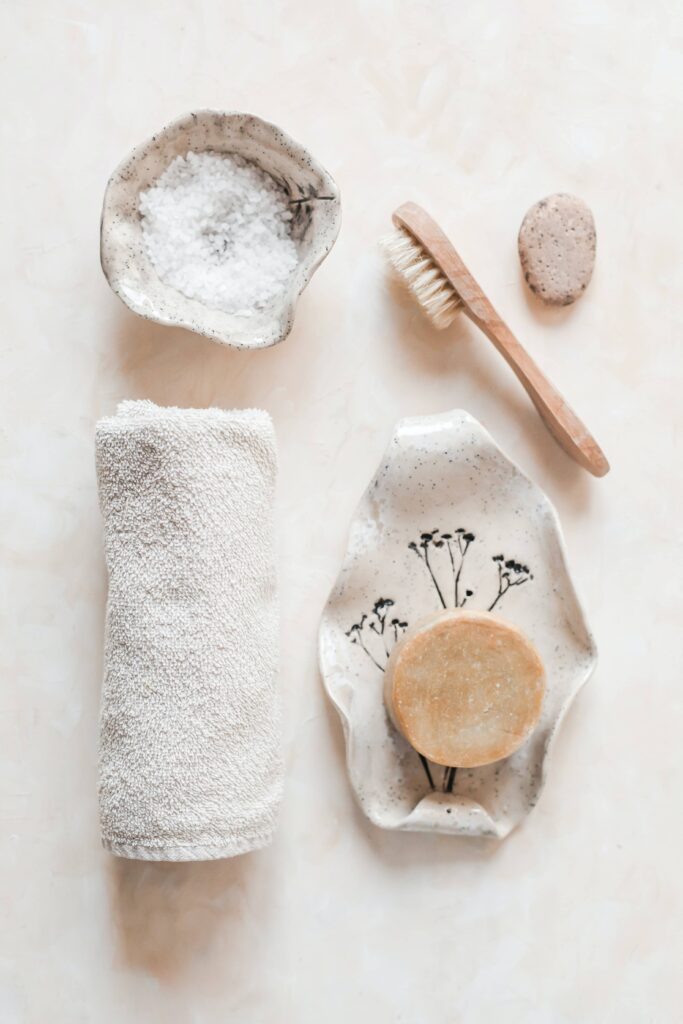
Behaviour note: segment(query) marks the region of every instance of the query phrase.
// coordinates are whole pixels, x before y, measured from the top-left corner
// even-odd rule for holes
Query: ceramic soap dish
[[[165,325],[184,327],[219,342],[239,348],[264,348],[281,342],[291,330],[297,300],[321,262],[331,250],[339,231],[341,215],[339,192],[333,179],[314,159],[306,149],[273,124],[250,114],[201,110],[179,118],[134,150],[112,174],[105,193],[101,225],[101,263],[112,289],[134,313]],[[161,281],[145,250],[138,204],[139,194],[153,184],[176,156],[186,156],[187,152],[237,155],[254,163],[269,174],[288,194],[292,213],[291,232],[300,259],[283,295],[248,317],[208,307]]]
[[[566,710],[595,667],[596,648],[570,578],[558,518],[548,499],[501,451],[480,424],[465,412],[402,420],[355,515],[342,570],[324,611],[319,636],[320,662],[324,685],[342,720],[346,741],[347,763],[352,786],[365,815],[382,828],[504,838],[536,804],[545,778],[552,740]],[[521,629],[538,649],[546,668],[547,686],[541,717],[529,739],[510,757],[483,767],[453,771],[420,757],[391,724],[383,700],[384,671],[393,647],[409,627],[439,610],[456,607],[493,612]]]

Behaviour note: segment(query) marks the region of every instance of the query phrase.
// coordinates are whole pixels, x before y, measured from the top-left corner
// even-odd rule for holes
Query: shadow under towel
[[[272,546],[272,510],[276,469],[275,433],[268,413],[258,410],[233,411],[162,408],[144,400],[121,403],[115,416],[99,421],[96,432],[96,462],[109,580],[101,718],[99,795],[103,845],[116,855],[147,860],[200,860],[234,856],[270,843],[282,794],[279,697],[276,689],[278,616]]]

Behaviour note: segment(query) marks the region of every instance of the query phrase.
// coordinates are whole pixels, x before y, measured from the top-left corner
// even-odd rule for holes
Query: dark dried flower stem
[[[424,755],[418,754],[419,758],[421,762],[429,783],[431,789],[434,791],[435,787],[428,761]]]
[[[373,607],[373,614],[375,621],[369,621],[369,628],[377,635],[382,638],[385,653],[388,659],[390,654],[385,635],[387,613],[387,609],[395,605],[392,599],[379,598]]]
[[[436,589],[438,596],[444,609],[447,607],[441,590],[430,563],[429,561],[428,548],[428,544],[423,544],[424,554],[424,560]]]
[[[497,563],[498,575],[498,593],[488,609],[490,613],[511,587],[521,585],[534,578],[527,566],[521,564],[512,559],[505,560],[504,555],[496,555],[492,560]]]
[[[475,538],[473,534],[466,532],[462,529],[456,530],[456,537],[460,559],[456,576],[455,574],[454,592],[455,608],[462,607],[466,601],[467,597],[461,602],[459,595],[459,585],[465,557],[470,545]],[[451,561],[453,566],[453,559],[451,555]],[[449,546],[449,554],[450,552],[450,544]]]
[[[438,530],[431,533],[425,533],[421,535],[421,541],[419,547],[415,542],[409,543],[409,548],[414,551],[421,560],[423,560],[428,570],[434,586],[442,606],[445,610],[447,606],[442,592],[429,560],[429,546]],[[440,547],[443,542],[439,542]],[[420,551],[421,547],[422,553]]]
[[[362,634],[363,629],[367,620],[367,615],[363,614],[359,622],[352,625],[346,634],[352,644],[357,644],[362,649],[367,656],[380,671],[385,672],[384,668],[375,658],[369,649],[365,645]]]

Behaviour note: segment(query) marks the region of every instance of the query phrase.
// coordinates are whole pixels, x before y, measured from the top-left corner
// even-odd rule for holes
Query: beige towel
[[[150,402],[124,402],[113,417],[98,422],[96,434],[97,472],[109,581],[100,741],[100,807],[103,844],[116,855],[148,860],[188,860],[227,857],[265,846],[272,839],[282,788],[277,663],[277,609],[272,547],[272,506],[276,467],[275,439],[271,419],[264,411],[187,410],[157,407]]]

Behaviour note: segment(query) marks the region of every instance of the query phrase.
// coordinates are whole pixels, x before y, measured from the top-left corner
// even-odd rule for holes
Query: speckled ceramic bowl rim
[[[266,348],[280,343],[289,335],[293,324],[297,301],[320,265],[334,246],[341,227],[341,206],[339,189],[331,175],[312,155],[307,149],[276,124],[249,112],[208,108],[200,108],[182,115],[167,124],[136,146],[118,164],[109,177],[105,191],[100,220],[100,260],[103,272],[114,293],[131,311],[145,319],[170,327],[182,327],[226,346],[242,349]],[[126,292],[122,278],[127,260],[116,251],[116,246],[104,235],[115,210],[114,194],[126,172],[156,144],[160,137],[182,130],[199,119],[216,117],[258,125],[268,130],[283,149],[288,151],[322,180],[335,214],[330,223],[319,232],[305,259],[300,262],[295,275],[296,286],[283,300],[277,331],[260,343],[248,343],[227,337],[227,333],[200,326],[201,315],[208,308],[198,301],[182,296],[183,301],[198,312],[198,318],[164,316],[146,309],[142,304],[135,303]]]

